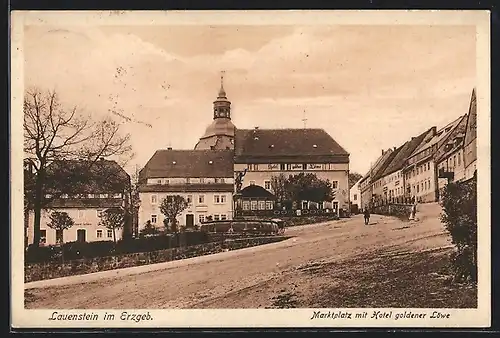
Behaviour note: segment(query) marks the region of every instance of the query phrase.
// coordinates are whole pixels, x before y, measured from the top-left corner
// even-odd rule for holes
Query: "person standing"
[[[364,219],[365,225],[368,225],[369,224],[370,214],[370,213],[368,208],[365,208],[364,213]]]

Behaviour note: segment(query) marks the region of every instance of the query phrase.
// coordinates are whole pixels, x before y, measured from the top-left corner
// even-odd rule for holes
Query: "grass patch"
[[[477,308],[477,284],[461,284],[452,282],[453,274],[449,256],[451,250],[440,250],[442,251],[414,253],[402,255],[395,253],[389,256],[381,257],[373,254],[346,262],[326,265],[323,269],[314,269],[308,273],[319,274],[332,280],[332,284],[315,294],[315,307],[354,307],[435,308]]]

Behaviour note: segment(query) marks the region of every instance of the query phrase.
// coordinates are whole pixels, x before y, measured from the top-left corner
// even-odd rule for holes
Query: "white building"
[[[405,176],[406,194],[420,202],[432,202],[437,201],[439,197],[438,182],[438,170],[435,161],[435,155],[448,141],[450,136],[455,129],[464,119],[467,115],[463,115],[439,130],[432,128],[432,134],[426,137],[421,144],[409,157],[403,172]]]
[[[101,218],[99,216],[105,209],[119,207],[127,207],[129,199],[130,176],[115,161],[101,160],[93,164],[89,180],[83,183],[77,182],[70,178],[69,184],[63,185],[68,189],[64,191],[53,191],[48,183],[45,196],[46,204],[41,213],[40,230],[40,245],[52,245],[62,242],[71,242],[78,241],[82,242],[107,241],[119,240],[123,237],[124,231],[132,231],[130,225],[115,230],[115,234],[110,230],[100,225]],[[66,179],[60,173],[75,173],[87,163],[76,161],[58,161],[53,163],[48,167],[46,181],[51,182],[56,181],[60,183]],[[55,211],[67,213],[75,223],[72,227],[62,232],[55,230],[48,226],[50,222],[50,214]],[[34,212],[30,210],[28,218],[28,244],[33,243],[34,231]],[[72,169],[60,171],[56,170],[56,164]]]
[[[476,92],[475,88],[472,93],[468,117],[467,118],[466,131],[464,145],[465,178],[465,179],[469,179],[473,177],[477,170],[476,166],[477,156],[477,146],[476,142],[477,138],[477,113]]]
[[[314,173],[318,178],[331,181],[334,197],[330,206],[327,202],[322,207],[327,208],[339,213],[340,209],[349,210],[349,188],[348,184],[349,164],[349,154],[327,133],[322,129],[256,129],[236,129],[234,144],[235,148],[234,169],[236,175],[246,170],[242,184],[242,188],[252,185],[259,185],[271,192],[271,177],[283,174],[287,177],[301,173]],[[298,208],[307,209],[309,204],[306,200]]]
[[[351,211],[354,210],[360,210],[361,208],[361,196],[360,183],[361,179],[360,178],[350,189],[350,195]]]
[[[164,216],[160,209],[161,201],[168,196],[177,195],[183,196],[188,203],[188,208],[177,216],[178,225],[190,227],[200,224],[210,216],[214,220],[232,219],[233,209],[232,197],[234,190],[233,165],[233,150],[175,150],[169,149],[156,151],[140,173],[140,183],[139,194],[140,198],[139,219],[139,231],[143,228],[148,220],[159,229],[164,228]]]

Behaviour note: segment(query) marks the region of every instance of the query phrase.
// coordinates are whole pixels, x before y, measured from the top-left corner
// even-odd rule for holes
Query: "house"
[[[252,185],[258,185],[271,192],[271,177],[283,174],[287,177],[301,173],[313,173],[320,179],[331,181],[334,196],[333,200],[323,203],[322,207],[330,209],[339,214],[341,209],[348,211],[349,205],[349,188],[348,184],[349,162],[349,155],[324,129],[255,129],[236,129],[234,144],[234,170],[236,175],[246,171],[242,184],[242,188]],[[298,209],[308,209],[309,201],[302,201]]]
[[[374,183],[373,178],[375,177],[394,149],[390,148],[386,150],[382,149],[381,154],[371,166],[370,164],[370,169],[368,173],[361,179],[359,183],[361,194],[361,205],[362,209],[369,208],[373,206],[374,193],[374,189],[378,187]]]
[[[405,185],[404,176],[402,171],[406,163],[407,159],[422,142],[424,138],[432,132],[432,128],[406,142],[396,150],[396,152],[384,169],[377,177],[376,183],[382,187],[383,197],[386,201],[401,203],[408,201],[404,198],[405,192],[404,187]]]
[[[447,143],[450,135],[463,119],[463,115],[439,130],[435,127],[431,128],[431,133],[425,137],[423,141],[408,158],[406,165],[403,169],[403,173],[405,181],[405,196],[413,198],[420,202],[432,202],[437,201],[439,197],[438,184],[438,172],[435,163],[435,155],[439,149]]]
[[[361,192],[359,184],[360,184],[361,179],[360,178],[350,189],[350,201],[351,207],[350,209],[351,213],[357,213],[361,208]]]
[[[465,179],[464,146],[465,134],[467,123],[467,116],[464,116],[457,127],[453,130],[446,143],[436,152],[435,159],[435,163],[437,164],[438,172],[438,188],[440,192],[445,187],[447,183],[452,182],[461,181]]]
[[[126,231],[132,233],[131,225],[126,223],[123,228],[112,231],[100,225],[101,213],[108,208],[127,208],[130,200],[130,177],[116,161],[101,159],[95,162],[67,160],[59,160],[52,163],[47,167],[45,196],[44,197],[44,207],[41,214],[40,231],[40,245],[52,245],[62,242],[70,242],[74,241],[87,242],[121,239]],[[61,232],[48,227],[52,211],[65,212],[74,220],[74,226]],[[34,212],[30,210],[28,224],[28,244],[33,243],[34,227]]]
[[[236,202],[241,211],[241,216],[258,215],[267,215],[265,216],[273,215],[275,210],[276,197],[272,193],[260,186],[256,185],[250,185],[241,190],[239,199]]]
[[[232,197],[234,190],[233,167],[233,150],[173,150],[169,148],[156,151],[155,153],[140,172],[139,187],[140,208],[139,213],[139,229],[143,228],[147,221],[161,229],[164,225],[165,218],[160,209],[161,202],[168,196],[181,195],[188,203],[188,207],[177,216],[178,225],[189,227],[200,224],[208,218],[215,220],[231,219],[233,214],[233,201]]]
[[[476,91],[477,90],[473,89],[467,120],[464,144],[464,154],[465,176],[466,180],[471,178],[475,175],[477,168],[476,169],[477,153],[477,146],[476,142],[477,136],[477,110],[476,95]]]

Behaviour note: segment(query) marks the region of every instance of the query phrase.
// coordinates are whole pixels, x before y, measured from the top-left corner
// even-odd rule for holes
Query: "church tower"
[[[213,103],[213,121],[207,128],[204,135],[200,139],[195,148],[196,150],[211,149],[217,150],[234,149],[234,139],[235,127],[231,120],[231,103],[228,99],[223,84],[224,76],[224,72],[221,73],[221,86],[217,98]]]

